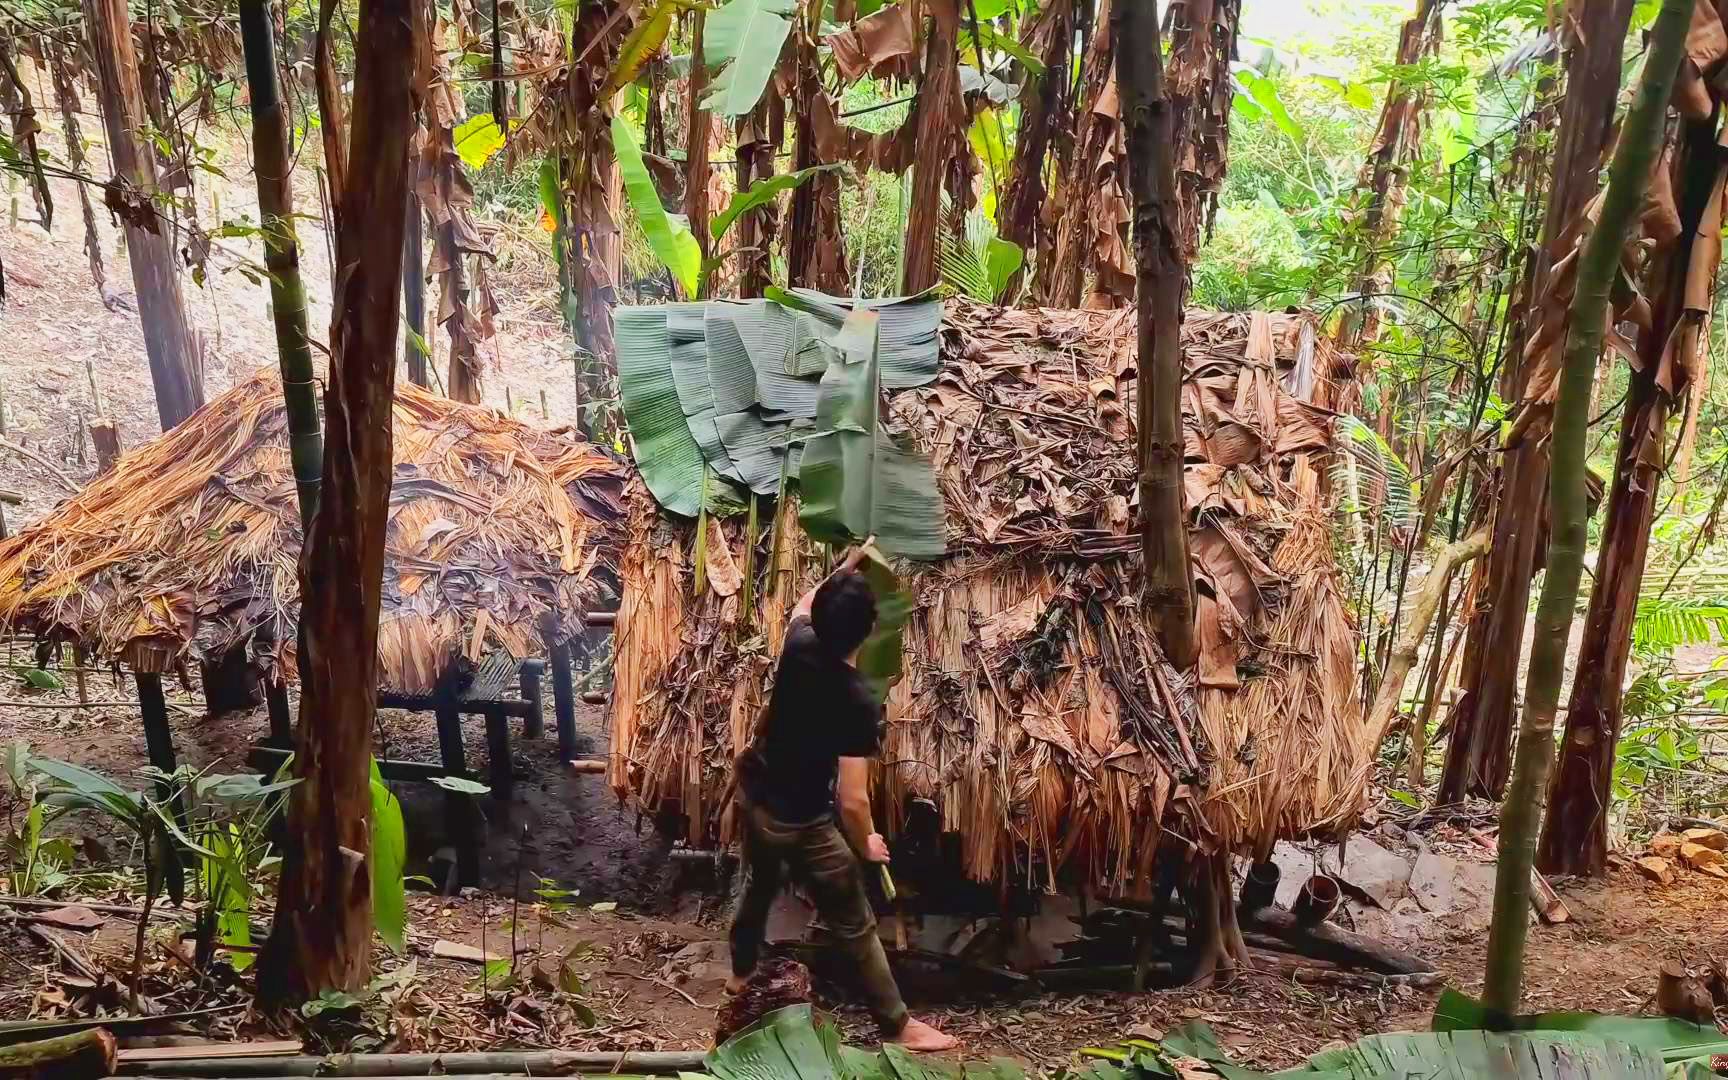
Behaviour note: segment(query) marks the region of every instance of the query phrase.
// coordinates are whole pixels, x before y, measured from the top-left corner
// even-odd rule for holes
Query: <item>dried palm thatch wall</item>
[[[194,659],[216,659],[234,647],[248,648],[257,662],[292,674],[301,536],[279,377],[264,369],[203,407],[169,433],[121,458],[114,468],[51,514],[0,544],[0,630],[81,644],[100,662],[119,661],[139,671],[165,672]],[[593,604],[617,564],[626,466],[571,435],[534,428],[482,407],[461,405],[399,383],[393,419],[395,460],[379,648],[384,683],[409,692],[429,691],[446,660],[458,651],[476,659],[500,646],[518,657],[539,652],[538,617],[555,603],[571,628],[580,625],[571,615]]]
[[[1373,749],[1353,683],[1356,636],[1340,592],[1320,489],[1333,416],[1307,403],[1341,366],[1309,316],[1190,312],[1184,329],[1187,486],[1202,657],[1194,674],[1167,665],[1138,610],[1138,547],[1134,533],[1133,326],[1132,312],[1005,311],[956,300],[943,325],[943,371],[933,384],[893,395],[890,415],[931,455],[948,505],[950,556],[910,578],[919,603],[906,633],[906,678],[893,690],[879,787],[894,827],[911,797],[933,800],[944,832],[957,835],[964,872],[975,881],[1043,887],[1084,886],[1114,896],[1148,892],[1154,856],[1167,839],[1209,851],[1265,851],[1277,837],[1334,832],[1352,824],[1363,804]],[[611,782],[700,845],[728,840],[729,759],[758,717],[787,605],[821,570],[821,557],[800,542],[791,514],[769,517],[751,545],[742,518],[708,523],[705,592],[692,596],[693,527],[663,517],[640,486],[632,494],[617,642]]]

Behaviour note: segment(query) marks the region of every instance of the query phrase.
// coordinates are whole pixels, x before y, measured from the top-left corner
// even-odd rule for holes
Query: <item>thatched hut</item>
[[[944,860],[978,883],[1135,897],[1153,891],[1153,863],[1161,849],[1265,855],[1276,838],[1341,832],[1362,810],[1374,748],[1353,683],[1356,637],[1340,589],[1321,491],[1334,415],[1311,402],[1344,367],[1310,315],[1189,313],[1184,327],[1187,500],[1202,659],[1192,674],[1168,665],[1140,612],[1134,483],[1134,320],[1131,312],[1005,310],[952,300],[941,327],[941,369],[932,382],[890,395],[891,420],[931,457],[947,504],[948,556],[909,568],[917,605],[905,636],[906,677],[892,690],[879,787],[895,830],[932,817]],[[691,524],[664,515],[639,483],[632,490],[617,631],[611,783],[696,847],[729,840],[729,761],[758,718],[788,603],[823,569],[789,513],[764,514],[761,533],[747,538],[744,516],[706,522],[705,590],[693,596]]]
[[[78,646],[94,664],[120,663],[139,673],[171,673],[194,661],[223,662],[237,654],[268,674],[292,678],[298,603],[297,562],[302,541],[279,376],[264,369],[210,402],[170,432],[130,453],[61,507],[0,544],[0,631]],[[398,384],[393,419],[395,455],[379,643],[380,673],[385,685],[411,693],[429,692],[453,655],[477,659],[501,649],[518,658],[539,653],[542,614],[557,610],[571,631],[580,627],[580,613],[601,603],[616,569],[626,465],[567,432],[539,429],[486,408],[459,404],[406,384]]]

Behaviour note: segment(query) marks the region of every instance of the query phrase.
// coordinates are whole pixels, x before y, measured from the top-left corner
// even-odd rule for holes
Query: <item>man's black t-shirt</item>
[[[849,664],[825,650],[807,617],[799,616],[790,623],[773,685],[761,746],[764,768],[760,792],[754,796],[775,819],[792,824],[808,823],[832,812],[839,757],[872,757],[878,752],[880,710],[858,672]]]

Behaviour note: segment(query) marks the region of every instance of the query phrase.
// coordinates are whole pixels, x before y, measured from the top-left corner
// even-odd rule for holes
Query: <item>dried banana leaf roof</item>
[[[951,300],[942,323],[942,368],[933,382],[891,395],[890,417],[931,456],[949,508],[949,555],[908,578],[918,603],[906,631],[906,677],[893,690],[878,786],[891,828],[907,828],[907,807],[928,799],[968,878],[1042,888],[1083,886],[1113,896],[1148,892],[1153,859],[1165,842],[1208,850],[1266,851],[1277,838],[1336,832],[1351,825],[1364,804],[1373,750],[1353,681],[1357,636],[1341,595],[1322,489],[1334,415],[1313,403],[1347,367],[1308,315],[1189,312],[1183,331],[1186,486],[1202,660],[1191,673],[1167,664],[1141,610],[1135,511],[1134,324],[1132,312],[1005,310]],[[623,563],[614,696],[612,784],[704,846],[730,839],[729,762],[760,716],[787,606],[821,570],[788,514],[764,515],[758,537],[738,518],[707,523],[704,593],[693,596],[693,527],[663,516],[638,488]]]
[[[0,630],[80,644],[97,660],[160,673],[243,646],[264,667],[279,665],[291,677],[298,596],[297,563],[302,540],[279,377],[266,368],[209,403],[172,431],[135,450],[58,509],[0,544]],[[483,407],[460,404],[399,382],[393,419],[395,468],[390,504],[379,650],[383,683],[409,692],[429,691],[445,662],[456,652],[475,659],[500,648],[520,657],[539,652],[538,617],[554,605],[569,618],[599,600],[616,571],[627,468],[612,456],[565,432],[535,428]]]

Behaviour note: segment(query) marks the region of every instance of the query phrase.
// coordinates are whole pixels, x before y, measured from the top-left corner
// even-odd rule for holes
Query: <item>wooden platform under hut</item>
[[[125,666],[138,676],[145,713],[160,702],[160,676],[202,664],[212,712],[222,709],[220,686],[263,681],[270,695],[273,741],[280,747],[288,737],[284,681],[294,679],[301,534],[280,377],[265,368],[201,408],[172,431],[126,454],[107,472],[54,511],[0,544],[0,632],[34,638],[44,653],[68,646],[85,667]],[[492,728],[528,711],[516,684],[520,662],[556,651],[583,628],[585,612],[613,606],[627,465],[569,432],[527,425],[486,407],[463,405],[399,381],[393,419],[395,455],[379,640],[382,704],[412,708],[467,705],[460,692],[489,678],[500,686],[465,712],[485,712]],[[163,762],[153,737],[152,761]]]
[[[1342,595],[1324,489],[1335,416],[1320,405],[1350,369],[1307,314],[1189,312],[1184,327],[1187,503],[1201,655],[1196,671],[1181,673],[1166,662],[1139,607],[1135,490],[1135,326],[1132,311],[1005,310],[954,299],[943,314],[939,371],[922,385],[888,393],[888,416],[931,458],[947,504],[948,556],[904,568],[917,605],[905,633],[905,676],[891,691],[877,803],[895,851],[895,878],[920,893],[923,910],[1063,891],[1161,913],[1176,882],[1220,949],[1240,955],[1228,855],[1264,861],[1278,839],[1341,836],[1364,809],[1374,748],[1354,681],[1357,635]],[[641,483],[632,486],[616,642],[610,782],[693,848],[723,847],[737,836],[730,805],[730,761],[760,715],[789,604],[825,571],[828,556],[803,539],[794,513],[762,510],[704,522],[703,589],[694,589],[695,523],[664,513]]]

